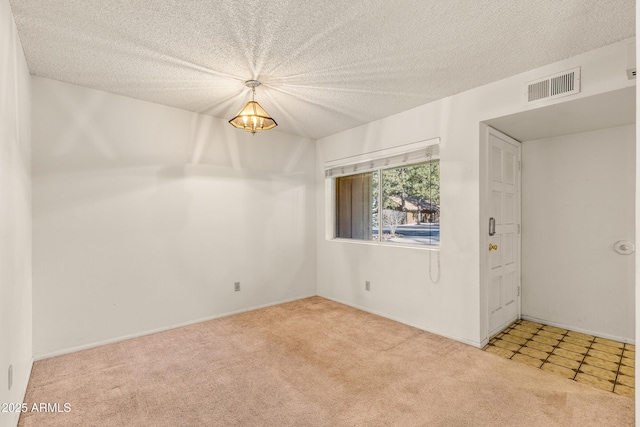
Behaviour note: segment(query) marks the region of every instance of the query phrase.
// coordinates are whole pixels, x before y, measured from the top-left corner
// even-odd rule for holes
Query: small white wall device
[[[635,251],[635,245],[631,242],[627,240],[623,240],[616,242],[614,245],[614,249],[618,254],[625,255],[629,255],[634,253]]]

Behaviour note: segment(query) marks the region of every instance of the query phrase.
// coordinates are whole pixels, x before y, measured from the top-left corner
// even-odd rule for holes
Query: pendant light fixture
[[[252,89],[252,100],[245,105],[236,116],[228,121],[231,125],[239,129],[243,129],[254,134],[259,131],[268,130],[278,126],[274,119],[270,117],[266,111],[254,100],[255,96],[255,88],[261,84],[258,80],[248,80],[244,84]]]

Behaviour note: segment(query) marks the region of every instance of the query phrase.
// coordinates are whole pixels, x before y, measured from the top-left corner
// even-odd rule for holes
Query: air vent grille
[[[573,91],[574,87],[575,77],[575,72],[571,72],[551,79],[550,80],[551,91],[550,96],[554,96],[560,94]]]
[[[552,99],[577,93],[580,91],[580,67],[556,74],[531,82],[527,83],[527,102],[531,102]]]
[[[545,80],[536,83],[530,84],[528,88],[528,100],[529,102],[549,97],[549,80]]]

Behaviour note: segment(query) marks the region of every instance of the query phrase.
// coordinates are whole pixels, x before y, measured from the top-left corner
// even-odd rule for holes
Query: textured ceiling
[[[331,134],[438,99],[612,43],[635,35],[635,0],[402,0],[395,2],[387,0],[237,0],[155,0],[54,0],[48,1],[10,0],[31,74],[228,119],[234,116],[251,96],[243,81],[256,78],[264,84],[257,89],[256,99],[275,118],[281,131],[317,138]]]

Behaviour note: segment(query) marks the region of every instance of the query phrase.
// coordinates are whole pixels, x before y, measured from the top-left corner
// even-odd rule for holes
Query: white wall
[[[30,159],[30,78],[29,74],[8,1],[0,0],[0,403],[22,402],[29,376],[32,358],[31,253],[31,190]],[[0,413],[0,427],[17,425],[18,414]],[[13,387],[8,389],[8,366],[13,364]]]
[[[522,181],[522,293],[522,313],[525,317],[601,336],[633,342],[635,338],[635,305],[634,256],[616,254],[612,246],[619,240],[635,240],[635,126],[624,126],[596,131],[523,142],[522,147],[523,158]]]
[[[42,78],[32,78],[33,107],[34,353],[37,358],[250,308],[315,294],[315,148],[312,140],[275,131],[254,135],[232,128],[227,121]],[[234,292],[234,281],[241,281],[241,292]]]
[[[317,182],[318,224],[318,294],[480,347],[487,338],[486,290],[482,286],[486,231],[479,226],[483,207],[480,196],[484,191],[479,124],[486,120],[540,107],[549,104],[525,105],[526,82],[578,66],[582,67],[582,90],[580,94],[553,102],[563,102],[635,85],[626,78],[626,47],[629,41],[619,43],[456,95],[319,140],[317,148],[318,168]],[[441,281],[435,284],[429,277],[429,252],[417,249],[379,246],[327,240],[325,236],[328,221],[323,168],[325,162],[434,137],[441,137]],[[364,280],[371,281],[371,292],[364,291]],[[434,272],[436,258],[433,253]]]

